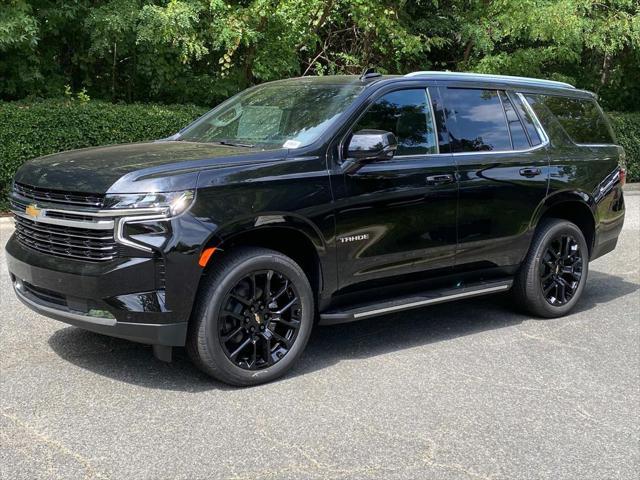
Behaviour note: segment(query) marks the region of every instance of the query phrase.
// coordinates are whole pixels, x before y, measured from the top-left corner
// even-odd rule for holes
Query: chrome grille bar
[[[14,191],[23,197],[33,201],[41,201],[66,204],[101,208],[103,206],[104,196],[100,195],[79,193],[71,193],[39,188],[15,182],[13,188]]]
[[[17,216],[15,216],[17,240],[23,245],[42,252],[54,255],[92,261],[106,261],[115,258],[118,252],[118,246],[113,235],[95,235],[94,231],[69,227],[52,226]]]

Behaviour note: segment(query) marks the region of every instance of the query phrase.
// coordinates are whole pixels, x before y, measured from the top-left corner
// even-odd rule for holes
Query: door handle
[[[524,168],[519,171],[520,175],[528,178],[532,178],[541,174],[542,172],[540,168],[530,167],[526,168]]]
[[[438,185],[450,183],[454,181],[454,176],[451,174],[442,174],[438,175],[428,176],[426,178],[426,183],[430,185]]]

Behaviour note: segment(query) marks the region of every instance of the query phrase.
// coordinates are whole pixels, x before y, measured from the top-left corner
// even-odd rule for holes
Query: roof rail
[[[430,76],[435,77],[440,76],[461,77],[479,77],[486,80],[503,81],[508,81],[533,84],[575,89],[575,86],[565,82],[532,78],[528,77],[501,75],[466,72],[455,72],[433,71],[417,71],[405,75],[405,77],[424,76]]]

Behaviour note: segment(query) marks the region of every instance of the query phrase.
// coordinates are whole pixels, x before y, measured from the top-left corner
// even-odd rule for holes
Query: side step
[[[430,291],[423,294],[397,298],[383,302],[361,305],[343,310],[333,310],[320,314],[319,325],[330,325],[350,322],[372,317],[450,301],[495,293],[504,292],[510,289],[513,283],[513,279],[508,279],[485,282],[460,287]]]

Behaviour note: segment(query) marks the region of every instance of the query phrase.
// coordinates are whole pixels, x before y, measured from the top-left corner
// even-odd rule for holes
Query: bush
[[[631,112],[627,113],[610,113],[608,114],[618,141],[625,149],[627,166],[627,180],[630,182],[640,182],[640,112]]]
[[[27,160],[44,155],[72,149],[109,144],[132,142],[163,138],[176,132],[205,112],[207,108],[190,105],[122,104],[114,104],[97,101],[69,100],[46,100],[29,103],[25,102],[0,102],[0,211],[7,210],[7,195],[11,180],[19,166]]]

